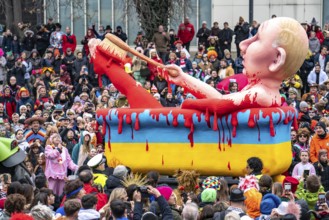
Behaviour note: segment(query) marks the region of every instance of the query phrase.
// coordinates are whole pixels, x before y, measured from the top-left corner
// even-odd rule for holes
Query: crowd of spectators
[[[90,62],[89,40],[95,38],[103,40],[107,33],[112,33],[125,42],[128,38],[120,25],[113,31],[110,25],[89,28],[84,39],[77,39],[68,26],[63,33],[61,25],[50,18],[46,24],[38,26],[34,31],[22,23],[18,23],[18,32],[14,34],[8,28],[4,33],[0,54],[0,136],[17,140],[20,149],[26,152],[26,158],[23,164],[29,173],[28,178],[8,173],[0,174],[0,219],[99,219],[235,219],[310,219],[310,209],[317,218],[325,218],[329,210],[327,202],[329,186],[328,152],[329,148],[329,121],[327,117],[329,113],[329,67],[328,62],[329,26],[319,27],[314,18],[311,24],[302,23],[309,38],[309,52],[300,70],[281,84],[282,105],[295,107],[298,111],[299,130],[291,130],[292,162],[283,184],[273,181],[269,175],[262,175],[263,164],[259,158],[250,158],[247,162],[246,171],[248,175],[230,189],[224,178],[208,177],[196,186],[202,190],[198,195],[190,192],[179,194],[167,185],[158,185],[159,174],[155,171],[149,171],[143,184],[127,184],[128,180],[136,178],[130,168],[123,165],[109,167],[104,156],[104,143],[101,126],[96,126],[96,110],[106,108],[119,108],[130,107],[126,96],[120,93],[104,74],[99,78]],[[207,22],[202,22],[202,27],[196,31],[187,17],[177,31],[160,26],[150,42],[146,39],[142,31],[138,32],[134,44],[137,51],[160,63],[177,65],[186,73],[216,88],[221,81],[243,71],[243,57],[238,46],[241,41],[256,36],[259,25],[255,20],[250,26],[241,16],[233,31],[225,21],[222,30],[216,21],[210,29]],[[125,66],[125,71],[146,89],[165,107],[179,107],[185,99],[196,98],[181,88],[170,84],[157,74],[158,69],[137,57],[132,57],[132,63]],[[228,91],[217,89],[222,94],[238,92],[237,81],[231,80]],[[190,43],[195,37],[199,39],[196,54],[190,50]],[[234,36],[238,56],[233,58],[231,51]],[[77,42],[81,42],[82,49],[78,50]]]

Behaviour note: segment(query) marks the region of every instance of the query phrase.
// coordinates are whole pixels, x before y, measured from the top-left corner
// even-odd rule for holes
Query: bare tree
[[[137,12],[140,24],[145,33],[145,37],[149,40],[151,40],[159,25],[164,25],[162,26],[167,27],[170,21],[173,22],[173,21],[182,20],[185,16],[191,9],[191,0],[126,0],[126,4],[127,8],[126,13],[132,12],[130,10],[135,10]]]

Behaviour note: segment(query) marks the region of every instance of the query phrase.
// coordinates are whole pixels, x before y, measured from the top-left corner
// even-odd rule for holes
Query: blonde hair
[[[240,220],[241,219],[239,215],[237,213],[233,212],[230,212],[226,214],[224,218],[224,220]]]
[[[291,18],[283,18],[274,18],[280,20],[279,23],[281,30],[276,41],[276,45],[285,49],[286,55],[286,59],[284,64],[282,68],[284,72],[283,73],[283,79],[284,79],[296,73],[303,63],[307,54],[309,50],[308,45],[308,39],[305,31],[301,25],[295,20]],[[301,34],[303,32],[306,34]]]
[[[127,196],[127,193],[125,189],[123,188],[116,188],[111,192],[108,203],[109,205],[113,200],[118,199],[122,200],[122,196]]]

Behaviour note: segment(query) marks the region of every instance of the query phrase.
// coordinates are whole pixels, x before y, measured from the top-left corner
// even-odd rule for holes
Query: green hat
[[[6,54],[7,58],[9,56],[12,56],[13,55],[12,51],[8,51]]]
[[[24,151],[19,148],[17,141],[12,139],[0,137],[0,162],[6,167],[12,167],[24,161],[26,154]]]

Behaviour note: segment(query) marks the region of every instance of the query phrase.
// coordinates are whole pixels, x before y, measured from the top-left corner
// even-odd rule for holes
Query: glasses
[[[308,137],[308,135],[299,135],[299,137],[309,138]]]

